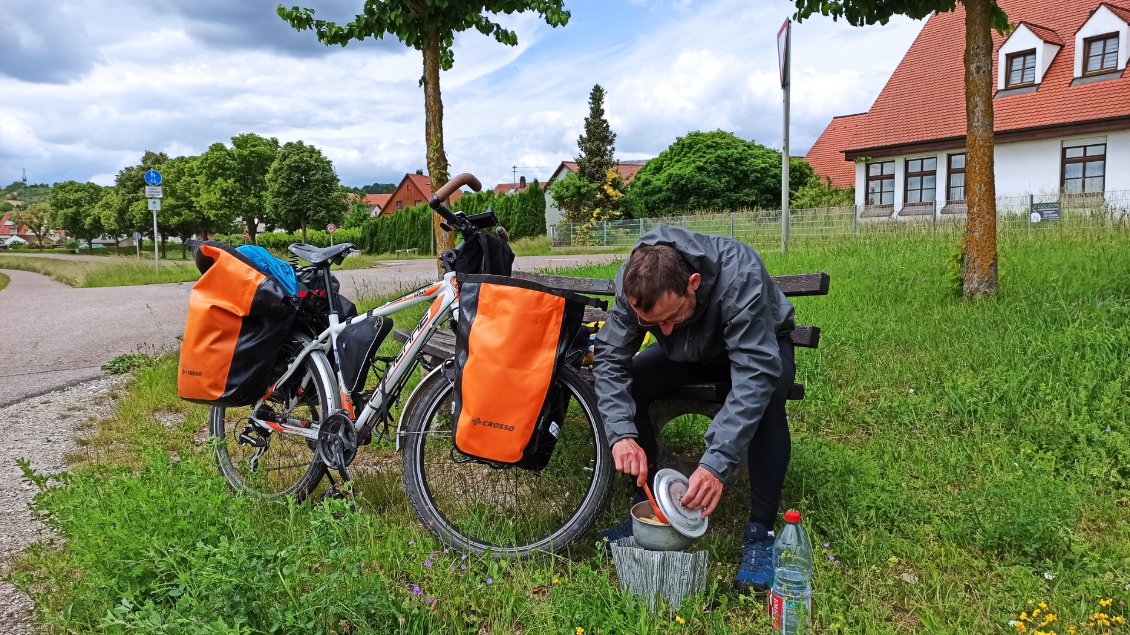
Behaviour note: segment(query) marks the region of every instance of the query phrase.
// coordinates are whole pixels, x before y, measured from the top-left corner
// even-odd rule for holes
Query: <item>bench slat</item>
[[[512,276],[540,283],[552,288],[585,294],[612,296],[615,292],[612,281],[600,279],[578,278],[564,276],[544,275],[529,272],[515,271]],[[827,295],[829,291],[830,277],[825,273],[806,274],[775,276],[774,279],[784,295],[789,297],[823,295]]]

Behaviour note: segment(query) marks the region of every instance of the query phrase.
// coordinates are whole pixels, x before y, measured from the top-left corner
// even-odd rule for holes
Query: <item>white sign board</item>
[[[148,199],[148,211],[159,211],[161,208],[161,199],[153,198]]]
[[[788,83],[789,67],[788,69],[789,59],[789,50],[788,52],[789,38],[790,22],[787,18],[779,30],[777,37],[780,76],[781,86],[785,87]]]
[[[158,199],[163,198],[163,188],[160,186],[145,186],[145,194],[146,198],[154,198]]]

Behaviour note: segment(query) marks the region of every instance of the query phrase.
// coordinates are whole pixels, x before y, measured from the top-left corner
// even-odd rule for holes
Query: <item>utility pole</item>
[[[783,91],[783,130],[781,204],[781,247],[782,253],[788,253],[789,233],[789,165],[790,161],[789,152],[789,122],[791,71],[790,65],[791,21],[786,19],[778,33],[778,46],[781,84]]]

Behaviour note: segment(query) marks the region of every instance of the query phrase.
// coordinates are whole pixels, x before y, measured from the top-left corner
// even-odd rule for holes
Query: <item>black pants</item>
[[[795,379],[794,349],[791,339],[786,336],[778,338],[783,364],[782,376],[748,449],[747,458],[750,486],[750,520],[772,528],[776,519],[782,489],[791,451],[791,442],[786,415],[787,395]],[[638,434],[637,442],[647,455],[649,486],[653,486],[657,463],[657,431],[651,419],[648,408],[654,401],[665,398],[677,389],[688,384],[713,382],[730,383],[730,368],[727,359],[718,364],[674,362],[668,358],[657,344],[634,356],[632,392],[637,408],[635,423]]]

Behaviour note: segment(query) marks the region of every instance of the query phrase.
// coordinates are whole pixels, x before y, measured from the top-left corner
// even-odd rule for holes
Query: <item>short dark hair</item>
[[[675,248],[664,245],[644,245],[636,248],[630,256],[623,278],[623,289],[625,294],[632,303],[641,310],[650,311],[662,296],[669,292],[681,297],[686,296],[689,277],[695,272],[683,256]]]

